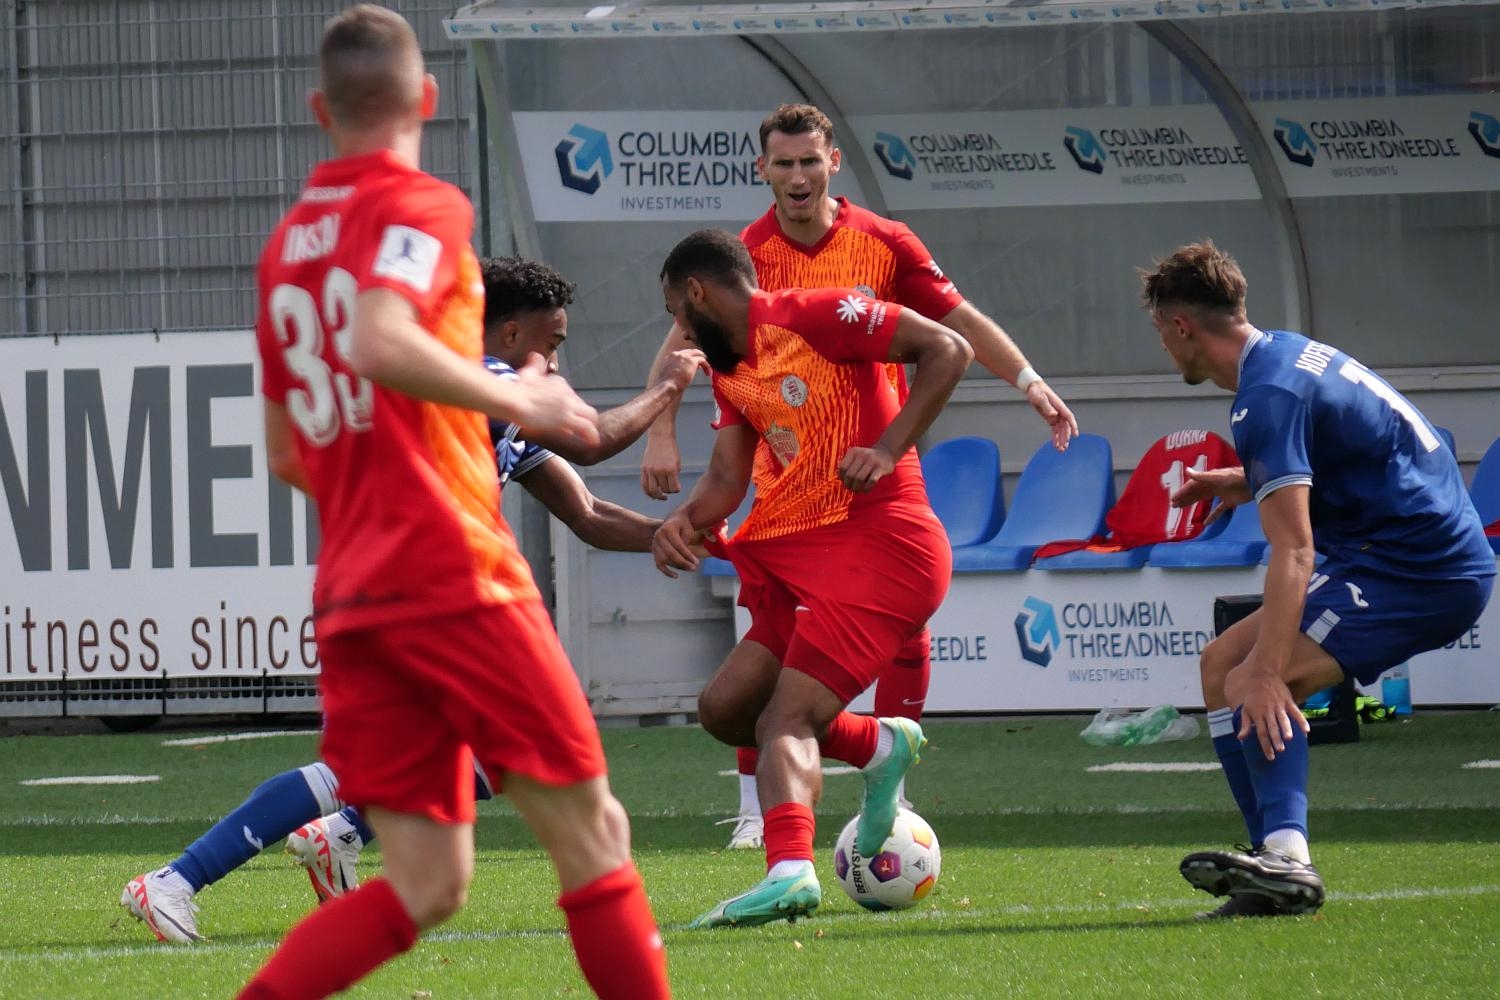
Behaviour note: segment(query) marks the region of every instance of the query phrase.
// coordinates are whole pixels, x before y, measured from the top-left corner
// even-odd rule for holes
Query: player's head
[[[572,302],[575,286],[550,267],[538,261],[520,257],[489,257],[480,261],[485,295],[484,326],[484,346],[487,353],[519,368],[533,352],[547,359],[550,370],[556,370],[556,352],[567,336],[567,305]]]
[[[772,189],[778,213],[783,220],[794,223],[812,221],[827,200],[830,178],[839,171],[842,156],[836,145],[833,125],[828,116],[814,106],[803,104],[784,104],[771,113],[760,125],[761,155],[757,162],[760,174]]]
[[[1143,302],[1162,340],[1163,346],[1189,384],[1198,384],[1210,377],[1210,354],[1222,353],[1212,343],[1246,322],[1245,305],[1248,284],[1235,258],[1217,248],[1210,239],[1180,247],[1151,271],[1141,270]]]
[[[725,373],[732,371],[742,358],[747,334],[749,299],[757,284],[753,262],[743,242],[733,234],[717,229],[705,229],[693,233],[682,239],[668,254],[660,274],[667,310],[702,351],[713,369]]]
[[[357,133],[418,124],[436,111],[437,86],[434,78],[425,73],[420,45],[410,25],[396,12],[370,4],[358,4],[326,22],[319,52],[319,85],[309,99],[315,115],[323,127],[334,133]]]

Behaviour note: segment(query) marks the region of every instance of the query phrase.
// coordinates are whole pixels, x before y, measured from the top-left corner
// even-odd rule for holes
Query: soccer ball
[[[867,909],[881,911],[907,908],[914,905],[931,891],[940,874],[941,854],[939,843],[930,825],[913,811],[903,808],[898,813],[890,836],[873,859],[863,859],[856,850],[857,817],[848,823],[839,836],[834,853],[834,866],[838,881],[850,898]]]

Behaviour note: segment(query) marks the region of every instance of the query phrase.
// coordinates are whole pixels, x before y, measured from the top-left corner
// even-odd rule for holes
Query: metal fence
[[[317,45],[324,21],[343,4],[300,0],[7,0],[0,4],[0,44],[4,89],[0,97],[0,278],[0,335],[60,335],[246,328],[252,322],[254,269],[260,245],[313,166],[329,149],[307,106],[306,93],[315,82]],[[390,3],[413,23],[441,89],[440,113],[428,129],[424,168],[468,190],[471,186],[473,88],[465,51],[444,39],[439,20],[453,9],[448,3]]]

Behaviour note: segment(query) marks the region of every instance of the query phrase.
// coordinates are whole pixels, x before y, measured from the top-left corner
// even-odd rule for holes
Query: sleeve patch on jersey
[[[393,225],[386,227],[372,270],[374,275],[401,281],[422,294],[429,292],[442,254],[442,244],[436,237],[408,226]]]

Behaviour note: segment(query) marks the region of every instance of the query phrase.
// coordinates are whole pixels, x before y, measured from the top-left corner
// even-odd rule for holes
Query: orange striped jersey
[[[755,429],[771,458],[755,464],[755,503],[734,537],[736,541],[770,538],[848,520],[863,510],[893,506],[929,507],[914,449],[899,458],[895,470],[868,493],[855,494],[842,486],[837,467],[850,448],[871,446],[878,441],[902,405],[884,370],[901,306],[842,289],[793,289],[774,293],[756,292],[750,302],[748,355],[729,374],[713,373],[717,428],[743,423]]]
[[[320,635],[540,596],[515,541],[499,514],[499,489],[486,419],[478,413],[418,400],[360,378],[347,360],[357,295],[364,290],[386,288],[411,301],[422,326],[444,346],[478,365],[482,356],[483,285],[471,246],[473,210],[463,193],[383,151],[323,162],[271,236],[259,259],[257,333],[264,397],[284,407],[319,510],[322,539],[312,603]]]

